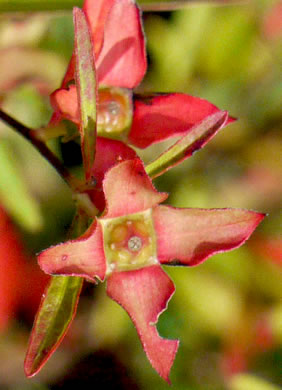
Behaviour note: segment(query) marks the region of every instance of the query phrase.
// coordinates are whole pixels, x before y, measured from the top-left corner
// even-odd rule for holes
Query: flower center
[[[129,91],[125,89],[117,88],[103,88],[99,90],[98,106],[97,125],[98,134],[101,136],[108,137],[121,140],[126,139],[127,134],[131,125],[132,115],[131,99],[131,95]]]
[[[104,249],[108,267],[108,273],[116,271],[129,271],[134,270],[155,264],[157,263],[156,246],[156,241],[154,228],[152,219],[151,210],[145,210],[147,211],[121,217],[108,219],[98,219],[102,226],[103,233]]]
[[[121,108],[120,104],[116,101],[112,101],[110,102],[109,102],[107,106],[108,106],[107,109],[108,109],[108,113],[113,116],[118,116],[119,112],[120,114]]]
[[[139,251],[141,249],[142,245],[142,239],[140,237],[136,236],[132,236],[128,241],[128,249],[134,252]]]

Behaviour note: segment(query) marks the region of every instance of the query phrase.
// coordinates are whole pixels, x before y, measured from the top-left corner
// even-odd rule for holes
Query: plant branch
[[[80,181],[75,177],[68,171],[57,157],[57,156],[53,154],[51,150],[46,146],[46,144],[34,136],[34,131],[30,129],[0,109],[0,119],[32,143],[45,159],[56,169],[59,174],[70,186],[74,190],[79,189],[81,185]]]

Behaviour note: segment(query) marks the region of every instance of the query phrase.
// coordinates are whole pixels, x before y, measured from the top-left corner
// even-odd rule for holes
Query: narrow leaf
[[[190,156],[195,152],[203,147],[226,123],[228,119],[228,113],[220,111],[209,116],[198,125],[197,125],[184,136],[162,154],[154,161],[147,165],[146,170],[147,174],[153,179],[164,173],[171,168],[177,165]]]
[[[76,69],[75,73],[80,115],[80,129],[82,154],[86,180],[91,180],[91,168],[93,165],[95,157],[96,137],[96,99],[97,91],[94,56],[94,52],[86,18],[83,11],[75,6],[73,13],[75,30],[75,47]]]
[[[75,316],[77,304],[84,279],[77,277],[53,276],[42,298],[41,304],[36,317],[30,339],[24,366],[26,377],[32,377],[37,373],[56,349],[62,340],[70,325],[72,320]]]

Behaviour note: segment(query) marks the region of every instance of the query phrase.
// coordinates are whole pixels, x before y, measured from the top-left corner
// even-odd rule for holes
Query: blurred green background
[[[157,189],[170,192],[169,204],[179,207],[231,207],[248,208],[269,214],[245,246],[232,252],[215,256],[196,268],[165,268],[176,284],[176,292],[166,312],[160,317],[158,329],[164,337],[180,339],[181,343],[171,375],[173,390],[275,390],[281,388],[282,338],[281,266],[282,262],[281,214],[282,176],[281,160],[282,32],[282,1],[260,0],[237,5],[219,6],[200,4],[169,12],[143,12],[150,70],[137,92],[183,92],[203,98],[230,112],[238,121],[224,129],[201,151],[155,181]],[[26,308],[30,303],[19,281],[20,294],[26,305],[16,305],[0,330],[0,390],[41,390],[68,389],[71,384],[86,389],[103,385],[109,389],[168,389],[168,385],[154,372],[146,358],[133,325],[123,310],[105,296],[104,285],[85,284],[76,319],[61,346],[37,376],[28,380],[24,377],[23,362],[33,318]],[[73,38],[72,17],[70,11],[55,13],[0,13],[0,103],[2,109],[28,126],[38,128],[47,124],[51,114],[48,95],[59,86],[72,52]],[[28,143],[1,122],[0,127],[0,203],[13,222],[24,245],[28,263],[36,265],[34,255],[48,246],[64,239],[74,211],[71,193],[58,175]],[[79,160],[78,149],[74,143],[62,144],[53,141],[48,144],[74,171]],[[141,154],[147,163],[163,149],[162,145],[152,147]],[[21,273],[20,279],[29,281],[31,292],[35,282],[28,273]],[[1,271],[5,276],[6,258],[0,258]]]

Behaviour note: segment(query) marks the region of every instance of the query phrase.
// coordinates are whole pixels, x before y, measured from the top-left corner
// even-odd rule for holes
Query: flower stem
[[[46,145],[46,144],[34,136],[34,131],[24,125],[0,109],[0,119],[15,130],[32,143],[45,159],[56,169],[59,174],[69,185],[74,191],[81,189],[82,183],[67,170],[61,162],[56,155],[54,155],[50,149]]]

